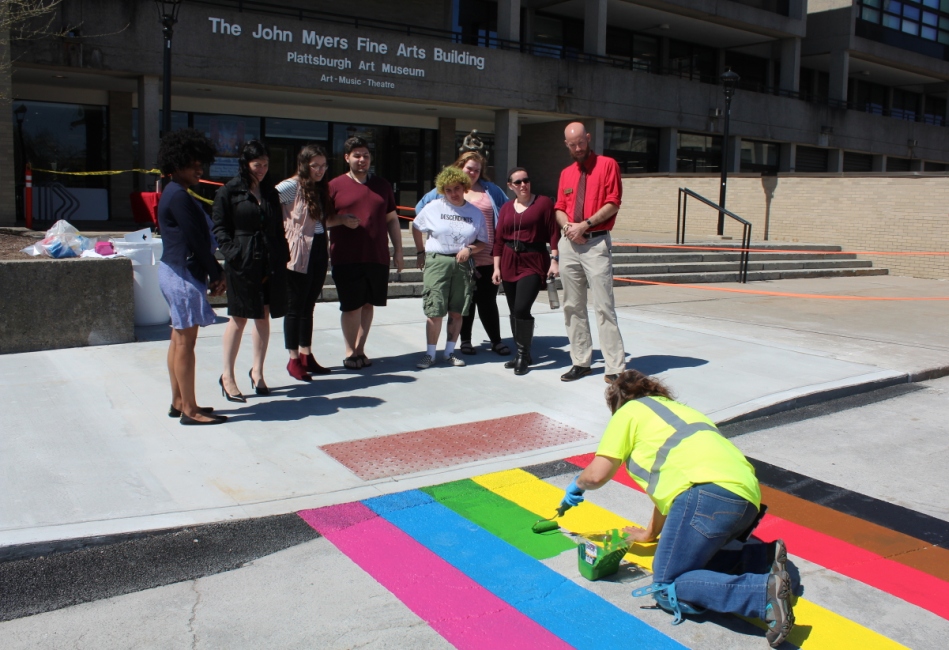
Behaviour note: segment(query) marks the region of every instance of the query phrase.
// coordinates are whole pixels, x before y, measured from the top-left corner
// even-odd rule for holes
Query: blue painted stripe
[[[363,503],[491,592],[576,648],[637,647],[656,649],[680,649],[684,646],[593,593],[585,589],[435,501],[427,494],[415,490],[369,499]]]

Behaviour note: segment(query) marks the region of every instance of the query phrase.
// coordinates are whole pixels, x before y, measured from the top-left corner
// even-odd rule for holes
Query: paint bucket
[[[591,582],[613,575],[618,571],[620,562],[631,544],[626,540],[626,536],[620,533],[618,529],[613,529],[602,546],[598,545],[591,541],[586,540],[578,545],[578,566],[580,574]]]

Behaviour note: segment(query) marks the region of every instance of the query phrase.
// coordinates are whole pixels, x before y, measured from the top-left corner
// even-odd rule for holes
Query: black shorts
[[[373,263],[352,263],[332,267],[332,275],[337,291],[341,311],[345,312],[357,310],[367,304],[375,306],[386,306],[387,300],[389,269],[388,265]]]

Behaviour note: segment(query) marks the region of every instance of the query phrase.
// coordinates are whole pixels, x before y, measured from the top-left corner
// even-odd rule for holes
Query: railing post
[[[680,223],[682,215],[682,199],[683,195],[682,188],[679,188],[677,202],[677,220],[676,243],[677,245],[680,244]]]
[[[681,245],[685,245],[686,229],[687,206],[688,198],[689,198],[687,192],[684,196],[683,201],[682,224]]]

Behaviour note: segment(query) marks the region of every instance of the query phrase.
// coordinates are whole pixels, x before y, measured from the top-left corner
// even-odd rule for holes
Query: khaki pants
[[[605,362],[605,374],[619,374],[625,370],[625,352],[622,337],[618,326],[613,293],[613,269],[610,249],[611,237],[608,235],[589,239],[586,244],[576,244],[565,237],[561,238],[559,246],[561,280],[564,288],[564,298],[563,305],[566,329],[570,344],[570,352],[573,365],[590,368],[592,360],[592,340],[587,307],[588,283],[593,299],[593,304],[602,354]]]

